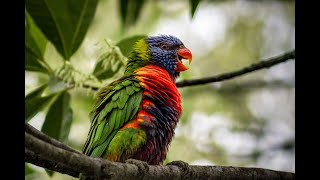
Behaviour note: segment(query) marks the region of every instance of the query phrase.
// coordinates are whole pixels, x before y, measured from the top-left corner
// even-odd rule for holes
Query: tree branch
[[[74,169],[67,166],[62,165],[58,163],[44,159],[46,158],[41,156],[26,148],[25,149],[25,161],[41,167],[43,167],[49,170],[55,171],[75,177],[79,177],[79,172],[74,170]]]
[[[235,77],[261,69],[268,68],[275,65],[286,61],[295,58],[295,50],[293,50],[293,51],[285,53],[281,55],[267,59],[268,60],[261,60],[261,62],[248,66],[236,71],[226,73],[211,77],[202,78],[191,80],[186,80],[175,83],[177,87],[182,87],[200,85],[215,82],[227,80]]]
[[[112,162],[98,158],[94,158],[81,154],[72,152],[50,144],[26,132],[25,135],[25,144],[26,150],[25,152],[27,157],[33,156],[35,158],[26,158],[26,161],[43,167],[46,166],[51,166],[46,168],[76,177],[76,175],[80,172],[87,176],[95,177],[101,179],[153,179],[157,180],[170,179],[237,179],[244,179],[248,178],[253,179],[295,179],[295,173],[284,172],[265,169],[255,168],[232,167],[214,166],[202,166],[186,165],[182,167],[174,165],[158,166],[148,165],[140,161],[133,164]],[[54,166],[51,162],[58,165]]]
[[[58,141],[54,139],[39,131],[27,123],[25,121],[25,132],[26,132],[46,142],[55,146],[63,149],[69,151],[80,154],[81,153],[77,151]]]

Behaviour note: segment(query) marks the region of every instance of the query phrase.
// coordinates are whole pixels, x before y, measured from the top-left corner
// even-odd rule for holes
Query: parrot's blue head
[[[145,39],[146,43],[147,43],[149,48],[150,62],[165,69],[171,76],[175,79],[179,76],[180,72],[189,69],[184,65],[182,63],[182,59],[188,59],[190,64],[192,60],[192,55],[190,50],[185,47],[181,40],[173,36],[169,35],[161,35],[159,36],[152,36]]]
[[[167,35],[160,35],[158,36],[152,36],[141,39],[136,42],[133,48],[133,50],[129,56],[129,60],[126,66],[125,73],[131,73],[138,69],[147,65],[155,65],[160,67],[167,71],[174,80],[179,76],[180,72],[189,69],[185,65],[181,64],[183,59],[188,59],[190,64],[192,60],[192,55],[190,50],[185,47],[181,40],[173,36]]]

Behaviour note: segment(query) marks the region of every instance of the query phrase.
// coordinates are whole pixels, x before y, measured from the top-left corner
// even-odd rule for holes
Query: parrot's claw
[[[183,169],[184,170],[189,170],[189,168],[190,168],[188,163],[183,161],[179,161],[181,160],[177,161],[173,161],[166,164],[167,165],[174,165],[179,167]]]
[[[125,161],[125,163],[132,164],[136,165],[139,169],[148,169],[148,164],[146,162],[134,159],[129,159]]]

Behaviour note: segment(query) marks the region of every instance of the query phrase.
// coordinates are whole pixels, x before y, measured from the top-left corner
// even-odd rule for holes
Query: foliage
[[[70,60],[77,51],[81,45],[91,24],[97,8],[98,0],[41,0],[37,1],[31,0],[26,0],[25,18],[26,22],[25,27],[25,70],[46,74],[48,77],[48,81],[25,96],[25,121],[31,120],[35,115],[47,108],[45,119],[41,131],[58,140],[67,143],[67,141],[71,127],[73,118],[72,108],[70,105],[72,97],[68,91],[76,87],[83,87],[86,83],[95,82],[100,82],[110,78],[125,66],[126,58],[130,52],[133,45],[136,40],[146,37],[145,35],[137,35],[123,39],[115,44],[107,39],[100,43],[100,47],[96,53],[96,64],[92,74],[86,74],[74,68]],[[136,23],[138,19],[145,1],[121,0],[119,3],[119,10],[122,22],[123,31]],[[64,61],[60,62],[60,66],[54,69],[49,64],[45,57],[46,49],[48,43],[52,44]],[[48,171],[48,174],[52,176],[52,172]],[[197,1],[196,5],[192,4],[193,6],[197,6],[199,1]],[[192,15],[194,14],[194,10],[192,10]]]
[[[79,112],[79,106],[90,111],[90,102],[93,98],[87,95],[91,92],[88,86],[98,87],[115,79],[123,69],[129,53],[134,42],[138,39],[145,37],[146,31],[142,31],[145,27],[152,28],[161,11],[154,5],[152,10],[145,8],[151,2],[144,0],[125,0],[113,1],[117,8],[113,7],[120,18],[121,31],[114,33],[102,33],[95,29],[89,34],[91,26],[100,27],[96,20],[100,17],[109,22],[108,30],[116,29],[113,24],[118,23],[111,17],[105,16],[103,10],[99,10],[99,6],[112,3],[111,1],[95,0],[27,0],[25,11],[25,70],[39,75],[42,79],[39,85],[31,90],[25,97],[25,121],[29,121],[41,113],[44,114],[44,121],[41,125],[41,131],[58,140],[67,143],[80,149],[81,147],[77,143],[67,141],[73,128],[78,128],[76,124],[82,116],[88,116],[88,112]],[[227,163],[226,152],[215,142],[204,142],[204,149],[212,149],[208,153],[194,145],[193,141],[189,141],[191,132],[187,123],[191,118],[193,111],[205,112],[210,115],[224,111],[232,119],[236,119],[235,126],[232,127],[234,131],[247,130],[258,125],[262,124],[261,119],[257,118],[248,110],[248,106],[238,105],[246,101],[249,93],[240,88],[233,91],[227,91],[228,83],[221,84],[221,89],[211,86],[198,87],[181,90],[182,97],[189,97],[183,101],[184,111],[180,126],[187,127],[186,136],[177,136],[171,147],[178,149],[169,155],[167,161],[186,157],[186,153],[192,153],[195,157],[185,160],[192,161],[198,158],[206,158],[213,162],[222,163]],[[262,56],[261,46],[263,39],[262,35],[263,23],[252,16],[247,17],[241,16],[228,19],[235,22],[227,33],[225,43],[218,43],[214,50],[197,57],[204,60],[189,70],[192,71],[198,68],[205,74],[233,70],[252,62]],[[90,55],[94,62],[92,71],[86,72],[79,68],[81,62],[79,57],[87,53],[82,46],[85,40],[89,41],[93,33],[112,34],[97,41],[100,41],[93,45],[93,51]],[[190,20],[198,13],[200,4],[209,2],[198,0],[188,0]],[[164,12],[169,17],[178,13],[179,9],[171,14],[169,10]],[[33,173],[32,168],[26,165],[27,174]],[[191,78],[189,72],[182,75],[182,78]],[[142,14],[148,11],[153,11],[146,16]],[[182,147],[193,150],[187,152]],[[138,28],[134,26],[143,22]],[[215,60],[213,68],[211,59]],[[244,124],[237,126],[241,122],[245,122]],[[259,135],[264,132],[258,130]],[[98,12],[103,13],[96,17]],[[237,56],[238,62],[234,61]],[[89,120],[85,123],[89,124]]]
[[[84,38],[90,23],[94,15],[97,4],[97,0],[67,0],[69,1],[61,0],[41,0],[37,1],[28,0],[26,3],[26,8],[34,20],[36,25],[38,26],[45,35],[48,40],[54,44],[59,53],[63,56],[65,60],[69,60],[72,55],[79,47]]]

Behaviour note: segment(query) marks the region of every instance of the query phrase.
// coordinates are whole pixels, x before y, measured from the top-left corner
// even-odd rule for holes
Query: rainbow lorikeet
[[[124,162],[128,159],[135,159],[143,161],[151,165],[159,165],[165,160],[169,145],[171,141],[182,111],[180,95],[174,82],[181,72],[189,69],[181,63],[183,59],[188,59],[190,64],[192,60],[192,54],[179,39],[173,36],[165,35],[146,37],[136,42],[129,57],[124,74],[121,78],[100,89],[95,105],[91,114],[91,125],[87,140],[83,149],[83,153],[92,157],[101,157],[111,161]]]

